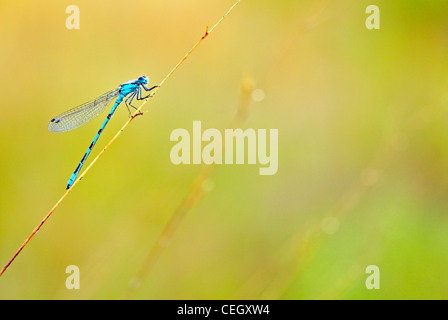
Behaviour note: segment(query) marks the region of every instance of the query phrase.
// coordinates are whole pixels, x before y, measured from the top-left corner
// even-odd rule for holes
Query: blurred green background
[[[0,279],[0,299],[119,299],[125,297],[143,299],[448,299],[448,216],[448,111],[447,53],[448,4],[446,0],[383,1],[293,1],[243,0],[142,109],[149,112],[137,118],[79,183]],[[213,25],[231,6],[234,0],[96,1],[1,1],[0,5],[0,88],[1,92],[0,123],[0,263],[2,267],[61,196],[67,180],[107,114],[84,127],[63,135],[46,131],[50,118],[117,87],[121,83],[147,73],[151,85],[158,84],[179,60],[203,34],[207,25]],[[192,120],[202,120],[202,128],[228,128],[249,85],[264,92],[264,100],[250,102],[250,112],[242,128],[279,129],[279,172],[274,176],[259,176],[258,165],[219,165],[212,169],[192,209],[188,209],[167,243],[158,238],[204,168],[199,165],[173,165],[170,160],[170,133],[176,128],[192,129]],[[127,110],[121,105],[92,153],[91,160],[127,119]],[[164,244],[152,268],[146,270],[139,289],[129,293],[129,285],[143,267],[150,250],[157,243]],[[68,290],[65,286],[67,265],[78,265],[81,273],[81,290]],[[381,30],[366,30],[366,6],[376,4],[381,12]],[[65,25],[67,5],[80,6],[80,30],[68,30]],[[366,266],[377,265],[380,270],[380,290],[366,290]]]

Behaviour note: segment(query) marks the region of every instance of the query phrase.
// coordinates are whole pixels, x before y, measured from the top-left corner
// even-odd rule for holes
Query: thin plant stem
[[[257,299],[277,299],[283,296],[291,286],[299,273],[304,269],[306,264],[312,256],[320,242],[326,234],[322,229],[321,223],[312,222],[305,225],[291,236],[278,250],[276,256],[257,270],[255,270],[233,299],[243,299],[257,297]],[[429,114],[431,112],[425,107],[416,111],[402,124],[403,128],[391,135],[382,148],[365,168],[364,172],[369,169],[374,169],[378,177],[384,175],[392,159],[400,149],[393,142],[397,133],[405,133],[407,138],[411,139],[430,123],[428,119],[435,119],[440,113]],[[372,189],[377,187],[377,183],[371,184],[365,182],[361,174],[346,190],[331,209],[326,217],[336,218],[340,225],[352,214],[355,208]],[[358,260],[360,265],[363,265],[363,261],[371,261],[377,252],[370,250]],[[278,260],[284,261],[280,266]],[[332,296],[336,300],[339,296]],[[357,280],[350,278],[352,282]]]
[[[92,161],[80,175],[71,187],[63,195],[52,208],[22,244],[16,252],[0,272],[0,278],[32,238],[40,229],[60,204],[68,195],[96,162],[128,126],[135,117],[142,114],[141,110],[145,104],[149,101],[149,98],[154,96],[160,88],[167,80],[180,66],[208,35],[220,24],[222,20],[228,16],[233,9],[241,0],[237,0],[232,6],[210,29],[207,27],[205,33],[202,37],[185,55],[166,76],[160,83],[158,87],[153,90],[151,95],[146,99],[143,102],[121,128]]]
[[[137,291],[156,263],[164,250],[170,242],[175,232],[178,228],[182,220],[191,209],[205,193],[204,184],[210,176],[216,166],[212,164],[210,165],[203,165],[201,170],[198,175],[194,178],[189,191],[175,211],[154,244],[145,260],[137,273],[130,282],[124,296],[125,299],[129,299]],[[241,88],[240,100],[237,112],[234,118],[230,124],[230,128],[236,128],[241,126],[248,117],[251,98],[251,94],[254,88],[253,82],[251,78],[246,78],[243,82]],[[224,142],[222,145],[222,151],[225,147]]]

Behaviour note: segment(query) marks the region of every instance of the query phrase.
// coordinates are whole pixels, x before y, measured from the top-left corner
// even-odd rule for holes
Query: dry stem
[[[78,183],[86,174],[90,169],[109,147],[121,134],[128,126],[135,117],[141,114],[140,110],[147,103],[148,99],[146,99],[138,108],[132,116],[126,122],[122,127],[92,161],[89,165],[80,175],[71,188],[67,190],[64,194],[56,203],[53,207],[23,243],[13,256],[0,272],[0,277],[1,277],[18,255],[32,238],[39,230],[60,204],[68,195]],[[166,81],[179,67],[196,48],[220,23],[226,16],[228,16],[233,9],[241,0],[237,0],[232,6],[211,29],[206,28],[205,34],[201,38],[187,53],[167,75],[160,83],[158,87],[153,91],[150,97],[154,96],[158,90]]]

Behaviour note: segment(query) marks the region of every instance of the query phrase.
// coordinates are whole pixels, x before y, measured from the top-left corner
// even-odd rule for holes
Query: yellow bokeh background
[[[154,245],[161,244],[159,256],[130,298],[150,299],[447,299],[448,221],[448,126],[447,29],[448,3],[444,0],[384,1],[320,0],[292,1],[242,0],[230,15],[201,44],[144,107],[145,114],[135,119],[63,202],[0,279],[0,299],[121,299],[125,296]],[[48,120],[60,113],[96,97],[141,74],[147,74],[151,85],[158,84],[201,36],[232,6],[233,0],[113,1],[109,0],[41,1],[2,1],[0,5],[0,98],[0,264],[5,265],[29,234],[62,195],[67,181],[107,114],[70,133],[56,134],[47,131]],[[218,165],[211,169],[198,196],[167,240],[158,238],[204,169],[199,165],[173,165],[170,160],[170,132],[181,127],[191,131],[193,120],[202,120],[202,128],[226,129],[235,117],[248,86],[265,94],[261,101],[246,101],[250,111],[241,128],[279,129],[279,166],[276,176],[259,176],[259,165]],[[94,149],[90,161],[127,120],[128,111],[121,105]],[[65,285],[67,265],[78,265],[81,275],[80,290],[68,290]],[[378,265],[382,284],[379,290],[366,290],[366,266]],[[368,30],[365,25],[367,5],[379,6],[381,30]],[[80,8],[80,30],[68,30],[65,24],[69,4]]]

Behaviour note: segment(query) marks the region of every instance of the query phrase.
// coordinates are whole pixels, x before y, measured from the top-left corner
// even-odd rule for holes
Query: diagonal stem
[[[122,127],[92,161],[86,169],[82,172],[78,178],[73,184],[56,203],[53,207],[37,226],[19,248],[13,256],[3,268],[0,272],[0,278],[32,238],[40,229],[60,204],[68,195],[72,190],[110,146],[121,134],[128,126],[135,117],[141,114],[141,109],[148,101],[149,97],[153,97],[157,91],[166,81],[179,67],[196,48],[221,22],[224,18],[228,16],[233,9],[241,0],[237,0],[220,20],[210,29],[207,28],[205,33],[177,64],[160,83],[159,85],[152,93],[138,108],[134,113],[131,118],[128,119]]]

